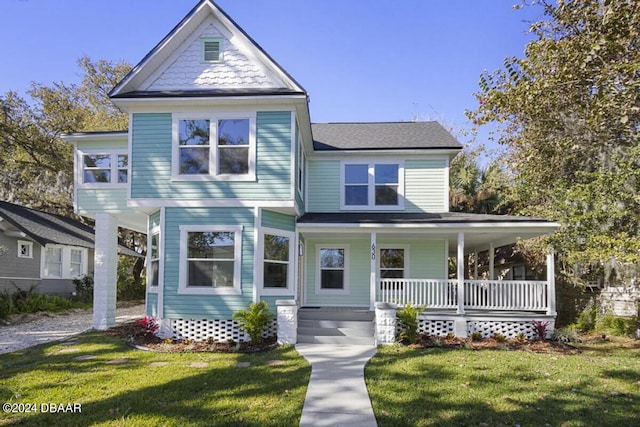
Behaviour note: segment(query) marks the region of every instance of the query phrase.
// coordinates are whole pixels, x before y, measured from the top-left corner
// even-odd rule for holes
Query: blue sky
[[[469,128],[464,110],[474,108],[479,75],[484,70],[496,70],[507,55],[522,56],[527,42],[531,40],[527,23],[542,16],[539,8],[512,9],[519,0],[399,0],[394,2],[373,0],[217,0],[220,6],[309,92],[311,115],[313,122],[437,120],[454,129]],[[198,1],[192,0],[0,0],[0,95],[12,89],[24,94],[31,81],[47,84],[57,81],[78,82],[81,75],[75,61],[84,54],[94,59],[124,60],[134,65],[168,33]]]

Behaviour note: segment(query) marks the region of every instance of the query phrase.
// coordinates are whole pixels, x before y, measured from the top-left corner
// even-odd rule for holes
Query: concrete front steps
[[[320,308],[304,307],[298,310],[297,343],[331,344],[370,345],[375,345],[375,333],[374,312],[365,308],[335,307],[324,307]]]

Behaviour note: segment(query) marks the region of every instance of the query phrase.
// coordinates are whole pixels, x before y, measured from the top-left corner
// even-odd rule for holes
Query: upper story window
[[[404,167],[402,162],[350,162],[344,161],[342,165],[342,171],[341,180],[342,184],[341,197],[341,209],[345,210],[370,209],[378,210],[393,209],[402,209],[404,205],[403,189],[404,173]]]
[[[223,38],[205,38],[201,39],[202,53],[202,62],[219,62],[223,60],[222,53]]]
[[[124,153],[110,152],[93,153],[85,152],[81,153],[82,165],[82,184],[126,184],[128,181],[128,155]]]
[[[195,115],[173,116],[174,137],[173,175],[174,179],[194,180],[199,179],[212,179],[242,180],[255,179],[255,114],[235,117],[206,115],[201,116]]]

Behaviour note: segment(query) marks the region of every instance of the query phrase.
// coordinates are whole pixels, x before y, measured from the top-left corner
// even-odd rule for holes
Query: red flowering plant
[[[545,321],[547,322],[543,321],[533,320],[532,322],[534,330],[535,331],[537,335],[539,340],[544,341],[546,341],[547,329],[550,323],[551,322]]]
[[[156,319],[151,316],[145,316],[144,318],[136,320],[136,324],[140,325],[142,328],[145,336],[153,335],[159,328],[160,326]]]

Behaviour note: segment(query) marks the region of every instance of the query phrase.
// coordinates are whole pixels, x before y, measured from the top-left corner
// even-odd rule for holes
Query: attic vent
[[[221,49],[222,43],[222,39],[202,39],[202,54],[203,62],[218,62],[222,60]]]

